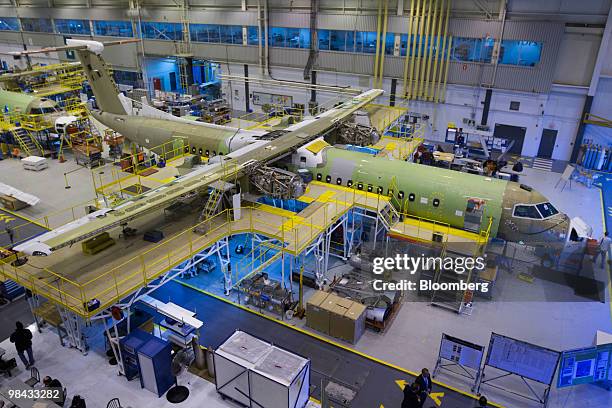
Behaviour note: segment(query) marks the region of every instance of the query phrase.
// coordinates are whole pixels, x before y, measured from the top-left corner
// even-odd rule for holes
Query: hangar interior
[[[9,407],[264,407],[606,407],[612,405],[612,322],[609,230],[612,223],[612,6],[611,0],[564,1],[480,0],[0,0],[0,341],[0,402]]]

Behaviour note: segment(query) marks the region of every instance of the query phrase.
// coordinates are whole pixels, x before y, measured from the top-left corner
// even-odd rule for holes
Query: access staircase
[[[470,314],[472,299],[474,294],[468,289],[462,290],[459,286],[456,290],[440,289],[433,289],[431,297],[431,304],[440,307],[459,313]],[[489,219],[487,228],[480,232],[478,241],[471,245],[463,245],[455,243],[451,243],[446,240],[443,244],[440,259],[451,258],[475,258],[483,255],[489,237],[492,219]],[[472,268],[467,268],[463,273],[459,273],[455,270],[447,270],[443,268],[437,268],[433,277],[433,282],[438,285],[451,284],[457,284],[463,281],[466,285],[477,279],[477,272]]]
[[[15,140],[19,145],[22,152],[24,153],[25,157],[30,156],[39,156],[44,157],[44,151],[42,147],[29,132],[25,129],[21,127],[17,127],[12,130],[13,136]]]
[[[431,297],[431,304],[435,306],[444,308],[455,312],[460,313],[462,309],[466,291],[459,289],[455,290],[443,289],[433,289]],[[456,284],[462,281],[469,283],[472,277],[471,269],[467,271],[463,274],[459,274],[453,270],[449,270],[442,268],[436,268],[434,276],[433,283],[437,285],[452,284]],[[462,256],[458,254],[448,253],[443,251],[440,258]]]
[[[379,218],[387,230],[387,231],[391,230],[393,225],[400,220],[400,215],[397,211],[390,200],[384,207],[380,209],[378,214]]]
[[[203,234],[207,233],[204,221],[213,217],[219,211],[224,194],[235,186],[233,184],[219,180],[210,185],[209,190],[208,197],[198,219],[198,225],[193,231],[199,234]]]
[[[238,286],[242,281],[262,271],[282,257],[282,251],[278,251],[278,246],[267,241],[260,242],[236,264],[233,271],[234,275],[233,280],[234,286]]]

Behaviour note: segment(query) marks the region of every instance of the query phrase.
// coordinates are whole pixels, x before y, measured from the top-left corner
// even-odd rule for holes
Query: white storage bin
[[[270,344],[241,331],[236,331],[214,353],[215,378],[217,391],[224,396],[233,400],[245,406],[262,406],[268,408],[304,408],[308,402],[310,383],[310,361],[307,359]]]

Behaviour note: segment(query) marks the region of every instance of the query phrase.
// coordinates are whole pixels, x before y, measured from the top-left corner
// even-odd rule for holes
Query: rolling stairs
[[[447,309],[457,313],[468,312],[464,301],[466,298],[466,291],[462,290],[433,290],[431,293],[431,305]],[[458,283],[462,280],[466,283],[470,283],[473,275],[470,270],[466,270],[463,274],[459,274],[452,270],[436,269],[433,273],[432,281],[437,284],[452,283]],[[454,253],[443,250],[440,256],[441,258],[450,257],[465,257],[465,254]]]
[[[44,152],[41,146],[38,144],[27,130],[21,127],[18,127],[11,130],[15,140],[19,145],[21,150],[25,156],[23,157],[32,156],[37,156],[44,157]]]
[[[204,221],[214,216],[219,211],[223,197],[227,191],[231,190],[234,186],[234,184],[222,181],[216,181],[210,185],[208,196],[203,209],[198,218],[198,224],[200,224]],[[205,234],[207,231],[205,225],[198,225],[193,231],[199,234]]]

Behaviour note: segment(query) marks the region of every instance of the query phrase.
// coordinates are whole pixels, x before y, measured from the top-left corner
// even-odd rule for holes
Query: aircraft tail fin
[[[120,92],[115,82],[109,73],[107,66],[101,55],[102,52],[106,46],[117,45],[141,41],[136,39],[130,40],[121,40],[102,43],[97,41],[74,39],[66,39],[66,46],[44,48],[36,50],[30,50],[14,52],[10,54],[19,55],[26,55],[38,53],[44,53],[74,50],[80,61],[85,74],[96,98],[98,107],[103,111],[115,114],[124,115],[128,113],[126,111],[118,96]]]
[[[81,63],[89,84],[94,94],[98,108],[102,111],[120,115],[126,115],[127,113],[118,96],[120,92],[114,80],[109,73],[109,69],[105,62],[100,55],[86,49],[84,50],[75,50],[76,53]]]

